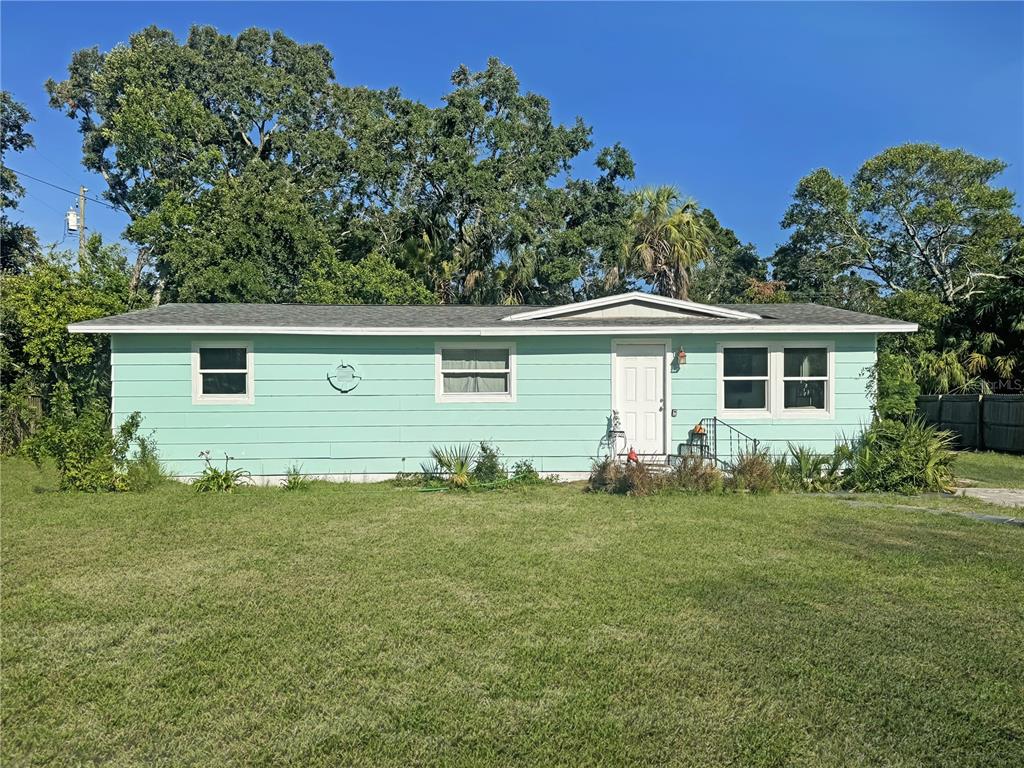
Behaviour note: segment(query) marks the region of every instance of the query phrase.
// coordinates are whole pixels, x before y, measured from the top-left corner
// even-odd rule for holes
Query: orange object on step
[[[639,463],[638,456],[635,449],[631,448],[627,456],[627,463]]]
[[[693,434],[700,435],[705,434],[705,429],[699,422],[693,430]]]

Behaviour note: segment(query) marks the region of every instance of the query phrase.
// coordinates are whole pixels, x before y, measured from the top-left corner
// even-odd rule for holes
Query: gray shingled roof
[[[503,321],[505,317],[536,308],[520,306],[430,305],[310,305],[288,304],[167,304],[161,306],[74,324],[73,329],[80,332],[96,331],[115,332],[118,327],[151,326],[156,333],[168,326],[311,328],[393,328],[397,329],[434,327],[438,329],[542,327],[550,328],[644,326],[661,327],[693,325],[752,326],[790,325],[866,326],[883,324],[888,326],[909,325],[882,317],[813,304],[723,304],[717,306],[758,314],[762,319],[734,319],[705,316],[689,316],[604,319],[580,317]]]

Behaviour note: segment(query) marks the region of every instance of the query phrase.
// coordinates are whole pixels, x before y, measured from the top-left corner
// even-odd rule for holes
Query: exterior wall
[[[839,334],[827,337],[813,334],[758,334],[749,336],[731,335],[727,337],[701,336],[686,336],[673,338],[674,349],[685,348],[688,361],[672,374],[673,392],[671,407],[677,411],[672,424],[674,447],[688,439],[688,433],[702,418],[717,415],[727,423],[754,439],[761,441],[761,446],[774,454],[787,453],[789,443],[802,445],[819,452],[830,452],[839,440],[855,438],[871,422],[872,380],[868,370],[875,363],[876,339],[875,334]],[[813,417],[735,418],[717,410],[717,346],[719,341],[740,342],[749,341],[752,346],[776,342],[811,342],[825,340],[834,342],[834,408],[832,418]],[[719,454],[729,454],[723,430],[719,435]]]
[[[401,471],[419,471],[432,446],[491,440],[510,462],[529,457],[539,471],[570,474],[588,471],[592,459],[605,453],[611,403],[611,342],[614,336],[517,337],[517,400],[512,403],[435,403],[434,337],[252,336],[122,335],[112,338],[114,418],[117,424],[133,411],[142,412],[144,431],[153,430],[161,457],[173,475],[197,475],[203,465],[197,454],[207,448],[215,459],[227,452],[238,465],[257,475],[282,475],[291,464],[301,464],[305,473],[375,478]],[[835,336],[835,419],[735,420],[735,426],[780,452],[792,441],[827,451],[843,435],[851,437],[871,418],[864,369],[874,363],[874,336],[868,333]],[[256,398],[251,405],[201,405],[192,403],[191,354],[193,340],[253,341]],[[673,337],[673,350],[685,347],[688,362],[671,371],[672,446],[686,440],[689,430],[703,417],[716,415],[716,336]],[[326,377],[342,361],[355,364],[362,379],[354,391],[344,395],[331,387]],[[813,339],[821,336],[770,337],[758,333],[750,341]]]

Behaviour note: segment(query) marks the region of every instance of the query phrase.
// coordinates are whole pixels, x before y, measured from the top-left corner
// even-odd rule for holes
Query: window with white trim
[[[253,402],[253,358],[251,344],[244,342],[218,342],[198,342],[193,345],[192,359],[193,377],[193,403],[245,404]]]
[[[515,397],[515,343],[485,343],[465,342],[461,343],[439,343],[436,348],[436,399],[440,402],[464,402],[513,401]]]
[[[718,344],[718,414],[725,418],[832,418],[834,414],[834,346],[832,341],[802,343],[735,341]]]
[[[748,347],[727,347],[722,349],[723,410],[764,411],[769,410],[770,389],[769,384],[769,349],[765,346],[752,346]]]
[[[828,349],[824,347],[783,348],[783,410],[812,410],[825,411],[828,406],[829,375]]]

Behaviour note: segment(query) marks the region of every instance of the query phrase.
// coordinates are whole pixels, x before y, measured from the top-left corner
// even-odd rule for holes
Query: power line
[[[38,178],[10,167],[6,165],[7,169],[23,177],[49,186],[62,191],[78,196],[79,192]],[[104,206],[114,211],[125,212],[120,208],[110,204],[102,200],[86,196],[85,199]]]
[[[24,195],[28,197],[50,209],[59,215],[64,216],[64,211],[57,208],[41,198],[40,196],[26,190]]]

